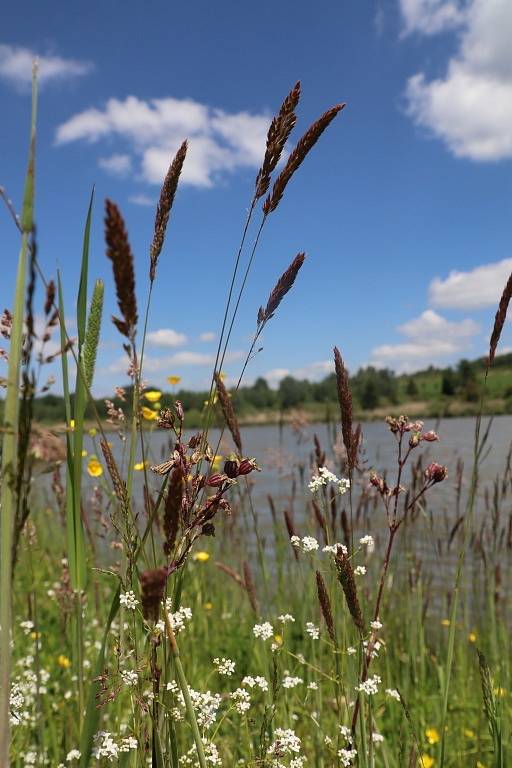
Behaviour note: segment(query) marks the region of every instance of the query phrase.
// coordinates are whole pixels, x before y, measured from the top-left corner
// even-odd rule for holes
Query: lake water
[[[416,519],[401,529],[401,547],[410,561],[412,551],[418,566],[434,588],[443,589],[453,582],[457,554],[463,525],[449,547],[448,539],[457,519],[464,511],[472,469],[475,422],[474,418],[456,418],[440,422],[426,421],[424,429],[435,429],[440,437],[439,442],[422,444],[412,453],[412,463],[423,453],[423,466],[434,460],[448,467],[449,477],[430,491],[424,505],[417,509]],[[306,485],[311,476],[313,437],[316,433],[327,456],[327,465],[337,473],[336,446],[340,444],[338,426],[321,423],[309,425],[259,426],[243,428],[242,435],[245,455],[256,459],[263,472],[251,474],[252,504],[258,520],[258,525],[270,558],[272,551],[272,529],[268,495],[273,497],[277,518],[281,522],[284,508],[291,512],[298,534],[318,534],[308,501],[311,497]],[[493,518],[492,503],[493,485],[497,476],[503,476],[512,438],[512,415],[493,418],[489,439],[480,464],[478,494],[475,512],[477,537],[473,539],[467,560],[466,586],[470,588],[482,575],[484,562],[488,570],[500,566],[503,592],[508,593],[512,584],[510,573],[512,541],[507,548],[512,516],[512,484],[509,472],[506,496],[501,500],[498,518]],[[368,470],[387,473],[389,486],[396,476],[396,443],[385,422],[363,423],[362,473],[356,480],[354,494],[356,499],[362,487],[368,488]],[[358,533],[372,533],[377,543],[376,552],[383,550],[387,534],[385,513],[380,503],[361,505],[356,525]],[[169,457],[169,433],[161,431],[145,434],[148,458],[153,464]],[[220,455],[230,454],[232,447],[229,435],[216,429],[210,431],[210,443],[215,450],[220,438]],[[136,472],[134,492],[142,508],[143,472]],[[122,459],[123,445],[115,434],[110,438],[116,459]],[[462,464],[463,470],[458,505],[456,486]],[[252,526],[245,520],[245,547]],[[158,488],[160,479],[150,473],[154,490]],[[85,446],[90,453],[96,449],[88,437]],[[490,419],[484,419],[482,425],[483,433]],[[405,474],[405,486],[410,478],[410,472]],[[139,445],[136,461],[142,458]],[[248,549],[255,548],[252,540]]]

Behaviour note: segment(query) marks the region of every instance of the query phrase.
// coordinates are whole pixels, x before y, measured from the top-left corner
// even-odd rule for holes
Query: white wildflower
[[[122,594],[121,593],[119,598],[120,604],[130,610],[134,611],[139,602],[135,597],[135,593],[131,590],[130,590]]]
[[[370,627],[374,630],[377,631],[381,629],[383,625],[382,624],[379,620],[375,620],[370,623]]]
[[[338,752],[338,755],[341,761],[342,766],[350,766],[357,757],[357,752],[354,748],[346,749],[341,748]]]
[[[372,739],[373,743],[378,744],[376,743],[381,743],[384,741],[384,737],[381,733],[373,732],[372,735]]]
[[[304,682],[300,677],[293,677],[288,675],[283,678],[282,683],[283,688],[291,689]]]
[[[28,635],[33,631],[34,627],[35,626],[33,622],[29,620],[25,621],[21,621],[19,626],[23,629],[24,633],[24,634]]]
[[[309,634],[311,638],[315,640],[319,639],[320,633],[320,629],[315,624],[311,622],[307,622],[306,625],[306,630],[307,634]]]
[[[359,541],[362,546],[366,546],[367,547],[367,551],[369,554],[373,553],[373,552],[375,548],[375,542],[373,536],[369,535],[364,535],[366,536],[361,537]]]
[[[315,681],[311,681],[310,683],[309,681],[307,688],[310,690],[318,690],[318,685]]]
[[[251,704],[250,693],[249,695],[248,691],[242,688],[239,688],[230,694],[231,698],[235,703],[235,708],[239,714],[243,714],[250,708]]]
[[[253,628],[253,633],[256,638],[260,638],[264,640],[270,639],[274,633],[272,625],[268,622],[265,622],[261,624],[256,624]]]
[[[365,575],[366,573],[366,567],[361,565],[354,567],[354,574],[357,575]]]
[[[67,755],[66,758],[66,762],[70,762],[74,760],[78,760],[81,758],[81,754],[80,750],[76,749],[72,749]]]
[[[124,684],[127,686],[135,686],[138,681],[138,675],[136,671],[132,670],[124,670],[120,673]]]
[[[368,695],[375,695],[378,691],[378,686],[381,682],[381,679],[379,675],[375,675],[369,678],[357,686],[356,687],[356,691],[362,692]]]
[[[385,691],[385,692],[389,697],[394,699],[400,702],[401,699],[398,690],[389,688],[388,687]]]
[[[319,544],[316,538],[310,536],[306,536],[302,538],[302,546],[304,551],[307,552],[315,551],[319,549]]]
[[[274,754],[277,756],[282,756],[286,754],[293,753],[297,754],[300,750],[301,746],[301,742],[299,738],[292,729],[288,729],[276,728],[274,733],[275,739],[268,749],[268,754]]]
[[[230,676],[234,673],[235,669],[235,662],[229,659],[223,657],[222,659],[214,658],[213,664],[217,669],[218,673],[222,675]]]
[[[281,623],[285,624],[289,622],[295,622],[295,618],[290,614],[283,614],[279,616],[278,615],[278,619]]]

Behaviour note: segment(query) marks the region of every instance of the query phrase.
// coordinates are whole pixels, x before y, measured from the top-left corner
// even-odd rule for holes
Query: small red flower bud
[[[227,476],[232,479],[238,476],[239,469],[239,465],[238,461],[232,460],[227,460],[224,465],[224,471]]]
[[[425,478],[430,481],[434,484],[443,481],[447,476],[448,472],[447,467],[439,464],[433,461],[425,470]]]
[[[207,485],[211,487],[218,487],[222,486],[225,481],[227,480],[227,476],[224,474],[216,473],[208,477],[207,481]]]
[[[257,471],[261,471],[257,464],[255,459],[243,459],[240,463],[238,469],[238,475],[246,475],[250,473],[255,470]]]
[[[416,447],[420,444],[421,437],[420,433],[414,432],[411,436],[409,440],[409,446],[412,448]]]
[[[429,431],[422,434],[422,440],[429,442],[433,442],[439,440],[439,438],[437,434],[433,431]]]

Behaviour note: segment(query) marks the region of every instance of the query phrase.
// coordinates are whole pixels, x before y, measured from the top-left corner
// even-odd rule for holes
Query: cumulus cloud
[[[313,362],[292,370],[284,368],[276,368],[271,370],[264,374],[264,377],[270,386],[277,387],[282,379],[288,376],[292,376],[296,379],[306,379],[310,381],[317,381],[321,380],[330,373],[334,371],[334,364],[332,360],[321,361]]]
[[[284,368],[276,368],[267,372],[264,376],[270,387],[277,387],[282,379],[283,379],[287,376],[291,375],[291,370]]]
[[[497,306],[504,287],[512,270],[512,257],[501,261],[480,266],[466,272],[451,271],[446,279],[436,277],[431,283],[429,289],[430,302],[435,306],[439,307],[459,309],[476,309],[491,306]]]
[[[72,59],[67,59],[57,55],[39,55],[34,51],[24,47],[0,44],[0,77],[12,85],[19,87],[27,87],[31,84],[32,76],[32,67],[34,60],[38,59],[38,81],[40,85],[44,85],[51,81],[63,80],[85,75],[91,71],[92,67],[91,63]]]
[[[455,28],[463,24],[466,18],[467,3],[455,0],[400,0],[400,7],[404,24],[404,34],[409,34],[413,32],[419,32],[426,35],[432,35],[446,30]]]
[[[148,207],[156,205],[156,200],[146,195],[142,194],[137,194],[129,197],[129,202],[135,205],[144,206]]]
[[[401,0],[406,25],[430,35],[436,31],[428,20],[434,11],[455,19],[462,27],[456,54],[448,62],[445,74],[435,79],[429,79],[424,72],[417,73],[408,80],[406,91],[408,113],[417,124],[442,141],[455,156],[469,158],[476,161],[493,161],[512,157],[512,47],[510,43],[512,32],[512,3],[507,0],[469,0],[465,3]],[[408,16],[403,7],[409,5]]]
[[[181,351],[168,356],[163,356],[153,357],[147,353],[144,357],[144,361],[143,366],[145,375],[152,374],[174,372],[180,367],[190,367],[213,366],[216,358],[212,355],[199,353],[191,351]],[[122,356],[110,364],[106,370],[110,373],[125,373],[128,367],[127,356]],[[240,361],[244,356],[244,352],[234,350],[226,354],[225,359],[225,364]]]
[[[113,154],[113,155],[99,159],[98,163],[100,167],[107,171],[107,172],[117,176],[125,176],[132,170],[132,161],[130,156],[126,154]]]
[[[187,341],[187,336],[172,329],[159,329],[159,330],[148,332],[146,338],[146,342],[148,346],[167,347],[174,347],[184,345]]]
[[[92,107],[73,116],[57,128],[56,143],[60,145],[78,141],[94,143],[111,138],[123,141],[127,150],[136,161],[138,177],[151,184],[161,184],[171,159],[184,139],[189,138],[189,147],[181,178],[184,183],[200,187],[211,187],[225,174],[244,167],[257,167],[263,154],[268,126],[270,119],[268,115],[245,112],[231,113],[188,99],[165,98],[161,99],[143,100],[130,95],[124,100],[110,99],[103,108]]]
[[[378,367],[390,366],[399,371],[410,370],[415,367],[438,362],[441,359],[451,356],[456,356],[462,353],[471,346],[471,340],[480,330],[479,325],[471,319],[465,319],[461,321],[450,321],[429,308],[419,316],[398,327],[398,331],[408,339],[402,343],[380,345],[372,350],[372,364]]]
[[[199,338],[201,342],[212,342],[215,340],[216,336],[215,332],[211,331],[207,331],[200,334]]]

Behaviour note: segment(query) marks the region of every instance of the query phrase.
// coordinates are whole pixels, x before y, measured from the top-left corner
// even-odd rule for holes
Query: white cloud
[[[156,201],[150,197],[144,194],[137,194],[129,197],[129,202],[136,205],[145,206],[156,206]]]
[[[244,112],[230,113],[204,105],[191,99],[162,98],[146,101],[130,95],[123,101],[111,98],[102,109],[90,108],[75,115],[57,128],[56,143],[60,145],[78,141],[93,143],[110,137],[124,141],[127,149],[137,161],[139,175],[149,184],[161,184],[171,159],[184,139],[189,138],[189,148],[182,174],[182,182],[201,187],[212,187],[221,175],[245,167],[257,167],[263,154],[269,121],[268,115]]]
[[[467,3],[460,0],[400,0],[400,6],[404,24],[404,34],[409,34],[413,32],[419,32],[423,34],[430,35],[460,26],[465,20],[465,14]]]
[[[512,157],[512,48],[510,41],[512,34],[512,2],[508,0],[468,0],[466,5],[445,2],[433,3],[439,10],[454,6],[460,10],[463,27],[456,54],[449,60],[445,75],[429,81],[424,73],[417,73],[408,80],[406,91],[409,114],[419,126],[426,128],[434,136],[441,139],[455,156],[480,161],[493,161]],[[428,28],[421,29],[421,21],[414,23],[414,28],[428,33]],[[421,2],[411,0],[411,7],[424,6]]]
[[[26,87],[30,85],[32,78],[32,67],[34,60],[38,59],[38,81],[41,86],[51,81],[62,80],[85,75],[92,70],[92,65],[87,62],[64,58],[57,55],[38,55],[35,51],[22,47],[4,44],[0,44],[0,77],[16,87]]]
[[[453,322],[446,319],[431,309],[424,311],[420,316],[398,327],[398,331],[409,339],[401,343],[380,345],[372,350],[372,365],[379,367],[390,366],[399,371],[408,370],[418,366],[435,363],[444,358],[451,356],[456,356],[468,349],[471,345],[471,340],[480,330],[479,325],[471,319]]]
[[[215,340],[216,336],[215,332],[211,331],[207,331],[200,334],[199,338],[201,342],[212,342]]]
[[[269,370],[264,376],[268,383],[272,387],[277,387],[282,379],[291,374],[290,369],[280,368]]]
[[[187,342],[187,336],[172,329],[159,329],[159,330],[148,332],[146,336],[146,342],[148,346],[167,347],[173,347],[180,346]]]
[[[212,367],[215,361],[215,355],[204,354],[191,351],[181,351],[168,356],[163,356],[153,357],[147,353],[144,357],[143,366],[143,372],[145,375],[150,374],[176,372],[179,367],[197,366],[198,367],[205,366]],[[127,356],[122,356],[111,363],[106,370],[110,373],[126,373],[128,366]],[[235,350],[226,354],[225,359],[225,364],[227,364],[240,361],[244,356],[244,352]]]
[[[489,306],[497,306],[504,287],[512,271],[512,258],[502,260],[502,261],[480,266],[467,272],[451,271],[446,279],[436,278],[431,282],[429,290],[430,301],[434,306],[459,309],[476,309]]]
[[[132,161],[130,156],[126,154],[113,154],[113,155],[99,159],[98,163],[101,168],[114,175],[121,176],[125,176],[132,170]]]

